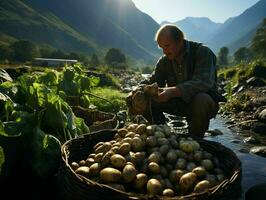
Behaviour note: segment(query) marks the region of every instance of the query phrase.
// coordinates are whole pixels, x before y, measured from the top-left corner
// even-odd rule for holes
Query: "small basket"
[[[87,126],[89,127],[91,133],[92,132],[93,132],[105,129],[117,129],[119,125],[119,122],[116,115],[112,113],[104,112],[96,110],[86,109],[80,106],[72,106],[72,110],[77,117],[83,118]]]
[[[127,193],[113,188],[103,184],[98,183],[92,180],[78,174],[76,174],[70,166],[71,162],[81,160],[87,157],[90,152],[92,152],[93,146],[99,142],[112,140],[117,131],[115,130],[101,130],[90,134],[86,134],[81,137],[70,140],[63,144],[61,149],[62,151],[62,158],[60,168],[58,175],[58,182],[60,194],[63,199],[87,200],[88,199],[109,200],[113,199],[117,200],[124,199],[153,199],[184,200],[230,200],[235,199],[241,194],[241,163],[233,151],[227,148],[219,143],[196,138],[196,139],[205,150],[217,156],[221,164],[221,168],[225,173],[226,179],[218,185],[211,188],[204,192],[183,196],[167,197],[157,196],[152,198],[147,195],[132,193]]]

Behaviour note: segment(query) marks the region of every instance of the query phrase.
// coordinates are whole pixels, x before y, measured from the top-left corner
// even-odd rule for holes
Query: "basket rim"
[[[195,139],[199,142],[199,141],[204,143],[207,144],[215,145],[216,147],[220,148],[220,151],[225,150],[225,149],[230,151],[229,152],[233,154],[236,162],[237,169],[233,171],[232,175],[224,180],[219,184],[212,187],[205,191],[198,193],[191,193],[186,195],[180,196],[169,197],[165,197],[161,195],[158,195],[152,196],[157,198],[158,199],[179,200],[188,199],[205,196],[206,198],[211,196],[210,195],[214,197],[224,188],[226,188],[229,184],[234,182],[238,180],[236,179],[241,179],[242,171],[242,164],[241,162],[234,152],[229,148],[223,145],[219,142],[211,141],[200,138],[191,136]],[[84,176],[77,174],[72,168],[69,163],[68,157],[65,155],[69,154],[67,152],[67,145],[72,142],[75,141],[84,139],[84,137],[87,137],[92,134],[96,134],[103,131],[118,131],[114,129],[104,129],[106,130],[101,130],[82,135],[76,138],[74,138],[65,142],[61,147],[62,156],[61,156],[66,166],[71,172],[73,174],[81,181],[86,183],[88,185],[95,185],[101,188],[105,188],[119,193],[120,194],[125,196],[129,199],[149,199],[150,195],[146,194],[142,194],[126,192],[116,189],[106,184],[100,183],[99,183]],[[192,137],[189,135],[178,134],[178,135],[182,135],[182,137]]]

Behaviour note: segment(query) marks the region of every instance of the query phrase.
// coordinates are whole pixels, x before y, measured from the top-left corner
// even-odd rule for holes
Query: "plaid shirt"
[[[216,95],[220,95],[217,91],[217,80],[216,61],[216,57],[214,53],[207,47],[195,42],[185,40],[185,50],[182,57],[180,64],[177,64],[175,60],[169,60],[166,56],[162,56],[158,61],[154,70],[148,82],[150,83],[157,82],[159,87],[172,86],[176,86],[180,89],[181,93],[181,97],[185,102],[189,102],[194,95],[198,93],[209,93]]]

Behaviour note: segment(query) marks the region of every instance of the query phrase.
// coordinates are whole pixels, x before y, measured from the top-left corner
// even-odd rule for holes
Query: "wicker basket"
[[[105,129],[117,129],[119,125],[119,122],[116,115],[112,113],[104,112],[96,110],[86,109],[82,107],[78,106],[72,106],[72,109],[74,113],[77,117],[83,118],[86,124],[89,128],[91,132],[93,132]]]
[[[153,197],[152,198],[147,195],[132,194],[120,191],[103,184],[98,183],[75,173],[70,166],[70,162],[81,160],[87,157],[95,144],[101,141],[111,141],[117,130],[102,130],[94,133],[83,135],[83,137],[73,139],[68,141],[62,145],[62,160],[58,176],[58,182],[60,194],[63,199],[73,199],[78,200],[93,199],[97,199],[101,200],[106,199],[151,199],[188,200],[199,200],[203,199],[214,200],[222,199],[225,200],[236,199],[241,193],[241,163],[233,151],[216,142],[208,141],[201,139],[196,139],[204,149],[217,156],[219,160],[222,164],[221,168],[225,173],[226,179],[218,185],[205,192],[183,196],[170,197],[166,198],[161,196]]]

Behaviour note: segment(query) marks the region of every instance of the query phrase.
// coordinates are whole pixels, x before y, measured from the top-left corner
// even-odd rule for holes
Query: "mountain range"
[[[154,36],[160,25],[149,16],[138,9],[131,0],[45,0],[0,0],[0,44],[9,44],[19,39],[23,39],[30,40],[41,45],[43,44],[69,52],[71,51],[82,52],[88,54],[96,53],[101,56],[110,48],[119,48],[127,55],[135,59],[142,60],[146,62],[154,63],[159,56],[161,52],[154,40]],[[188,17],[174,23],[184,31],[186,38],[202,42],[210,46],[216,53],[223,46],[228,46],[231,53],[240,47],[249,45],[249,44],[256,31],[266,14],[266,0],[261,0],[238,16],[229,19],[224,23],[216,23],[205,17],[198,18]]]
[[[208,45],[213,50],[217,53],[221,47],[225,46],[228,47],[231,54],[235,52],[239,47],[249,46],[251,41],[266,15],[266,0],[261,0],[238,16],[230,18],[223,23],[216,23],[205,17],[198,18],[192,17],[188,17],[180,21],[172,22],[183,30],[187,39],[199,41]],[[165,21],[160,24],[170,23]]]
[[[147,61],[154,60],[159,54],[159,50],[154,40],[154,35],[159,26],[151,17],[137,9],[131,0],[63,0],[0,0],[0,42],[9,42],[15,39],[27,39],[39,44],[47,44],[53,47],[68,51],[75,51],[89,53],[95,52],[102,55],[107,49],[113,47],[121,49],[124,53],[138,59],[142,59]]]

